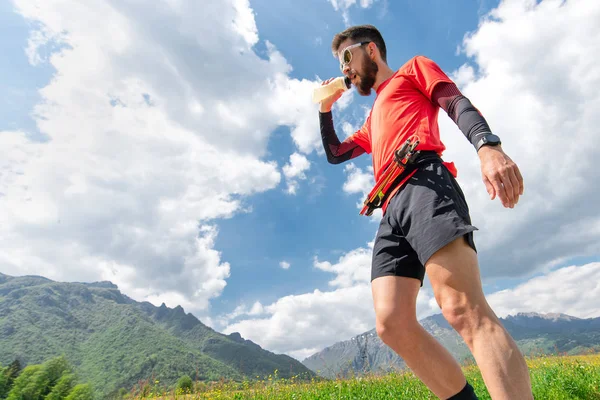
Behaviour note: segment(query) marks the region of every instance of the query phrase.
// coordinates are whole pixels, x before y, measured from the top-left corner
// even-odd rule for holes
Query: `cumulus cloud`
[[[351,162],[344,167],[346,175],[346,180],[343,185],[343,191],[349,194],[360,193],[364,198],[371,190],[375,183],[373,173],[373,168],[369,166],[364,170],[356,166],[354,163]]]
[[[502,138],[505,151],[519,166],[525,182],[525,194],[514,209],[504,209],[498,200],[491,202],[482,182],[478,159],[473,149],[446,115],[440,114],[442,137],[448,148],[444,158],[457,162],[459,179],[469,202],[474,224],[480,228],[475,237],[481,254],[484,279],[528,274],[549,270],[559,262],[574,256],[597,255],[600,251],[600,219],[596,200],[600,195],[594,159],[600,148],[595,138],[600,120],[597,110],[600,106],[600,96],[594,88],[600,86],[600,67],[595,59],[600,49],[600,3],[591,1],[569,2],[547,0],[542,2],[505,0],[480,23],[478,30],[466,36],[463,51],[473,60],[453,73],[463,92],[485,116],[494,132]]]
[[[372,242],[367,247],[355,249],[343,255],[335,262],[315,260],[314,267],[335,275],[329,283],[333,290],[325,292],[317,290],[309,293],[284,297],[267,306],[252,306],[254,312],[244,305],[239,307],[236,312],[219,322],[227,324],[224,333],[240,332],[243,336],[271,350],[284,353],[301,360],[332,344],[374,328],[375,322],[370,283],[370,254]],[[533,278],[511,289],[501,290],[486,296],[494,311],[501,317],[521,312],[562,313],[581,318],[600,317],[597,301],[600,291],[600,263],[592,263],[582,266],[567,266],[546,275]],[[419,320],[440,312],[427,280],[417,297],[417,315]]]
[[[519,312],[562,313],[581,318],[595,318],[600,317],[600,307],[597,302],[600,297],[600,263],[596,262],[581,266],[570,266],[561,268],[546,275],[536,277],[514,288],[504,290],[494,293],[487,298],[489,302],[499,316],[513,315]]]
[[[276,162],[265,159],[269,134],[280,125],[288,127],[302,150],[311,151],[318,143],[318,128],[309,93],[315,82],[289,79],[290,65],[272,44],[266,42],[266,54],[259,57],[253,48],[259,41],[254,15],[247,0],[200,3],[193,1],[166,1],[149,8],[137,1],[100,1],[14,0],[15,10],[33,26],[26,51],[32,65],[48,62],[56,72],[50,82],[40,90],[40,100],[32,114],[45,141],[35,141],[23,131],[0,133],[0,269],[9,274],[41,274],[61,281],[110,279],[135,298],[175,306],[179,304],[196,313],[206,312],[210,299],[220,295],[232,270],[214,246],[219,220],[246,211],[245,198],[275,188],[282,179]],[[303,170],[295,163],[285,170],[298,180]]]
[[[358,128],[354,126],[350,123],[347,121],[343,121],[341,125],[342,127],[342,131],[346,137],[350,136],[355,133],[358,129]]]
[[[283,172],[287,182],[287,194],[296,194],[297,188],[298,190],[299,180],[305,180],[306,176],[305,172],[310,168],[310,163],[308,159],[303,155],[298,153],[294,153],[290,156],[290,160],[288,164],[284,165]]]
[[[368,284],[370,281],[370,270],[372,247],[368,248],[361,248],[351,251],[340,258],[336,264],[332,264],[327,261],[320,261],[315,258],[314,266],[323,271],[335,273],[338,276],[333,280],[329,282],[330,286],[345,288],[351,287],[357,284]]]
[[[242,304],[236,307],[232,313],[227,314],[220,318],[221,322],[230,320],[235,319],[241,316],[257,316],[263,314],[265,310],[264,306],[260,302],[256,301],[250,308],[246,304]]]
[[[314,267],[332,274],[333,278],[328,282],[333,290],[324,292],[319,290],[299,295],[286,296],[269,305],[263,307],[264,314],[259,317],[222,320],[219,322],[228,324],[224,329],[224,333],[240,332],[243,337],[251,340],[272,351],[285,353],[300,360],[339,340],[344,340],[373,328],[375,323],[370,283],[370,256],[373,244],[371,241],[366,247],[353,250],[343,255],[336,262],[314,260]],[[439,311],[429,288],[423,288],[419,294],[417,304],[419,318],[423,318]],[[243,313],[236,313],[235,317],[243,317]],[[247,310],[246,306],[241,306],[239,310]]]
[[[300,359],[313,353],[316,349],[320,350],[325,344],[330,344],[340,337],[349,337],[365,330],[372,326],[373,311],[370,302],[370,288],[366,285],[359,285],[349,288],[345,288],[332,292],[323,292],[316,290],[311,293],[284,297],[265,307],[267,316],[263,318],[248,318],[234,323],[224,328],[224,333],[239,332],[244,338],[249,339],[274,352],[283,352]]]

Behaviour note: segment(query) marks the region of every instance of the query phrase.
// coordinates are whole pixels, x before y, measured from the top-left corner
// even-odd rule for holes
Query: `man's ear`
[[[374,42],[370,42],[367,46],[368,50],[369,51],[367,51],[370,58],[374,61],[375,61],[376,56],[377,48],[376,44]]]

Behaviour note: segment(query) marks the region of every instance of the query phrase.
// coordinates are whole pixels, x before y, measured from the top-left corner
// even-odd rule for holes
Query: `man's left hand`
[[[513,208],[517,203],[524,190],[523,179],[518,167],[503,151],[500,145],[496,146],[484,146],[479,149],[478,153],[481,163],[482,178],[489,194],[491,201],[498,196],[504,207]]]

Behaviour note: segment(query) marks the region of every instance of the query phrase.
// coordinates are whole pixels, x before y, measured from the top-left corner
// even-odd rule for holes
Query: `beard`
[[[378,71],[378,65],[368,57],[364,56],[362,66],[362,73],[356,72],[359,79],[358,85],[355,85],[359,94],[365,96],[369,96],[376,80],[376,76]]]

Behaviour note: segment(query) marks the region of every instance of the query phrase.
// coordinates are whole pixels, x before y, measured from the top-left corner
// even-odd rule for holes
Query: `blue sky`
[[[484,114],[525,176],[525,195],[513,211],[486,197],[475,153],[452,122],[441,111],[440,124],[446,159],[455,162],[473,217],[485,291],[499,316],[525,311],[562,312],[584,318],[600,315],[596,300],[600,294],[600,224],[596,199],[599,193],[594,163],[600,96],[590,89],[600,84],[598,54],[600,7],[593,1],[522,0],[445,2],[441,1],[342,0],[272,1],[221,0],[204,6],[188,0],[166,0],[149,10],[136,2],[94,1],[86,3],[33,0],[14,0],[0,4],[0,179],[0,271],[10,275],[38,274],[60,281],[112,281],[131,297],[173,307],[180,305],[220,332],[236,331],[266,348],[302,359],[326,346],[374,327],[369,284],[370,248],[379,220],[358,215],[359,205],[372,182],[368,155],[343,165],[328,165],[321,149],[316,105],[310,103],[310,91],[322,80],[339,75],[339,67],[330,50],[332,36],[350,24],[376,24],[386,40],[389,66],[396,68],[418,53],[435,60]],[[361,124],[375,97],[359,97],[352,89],[335,105],[334,119],[339,137],[345,137]],[[439,312],[427,282],[419,298],[419,317]]]

